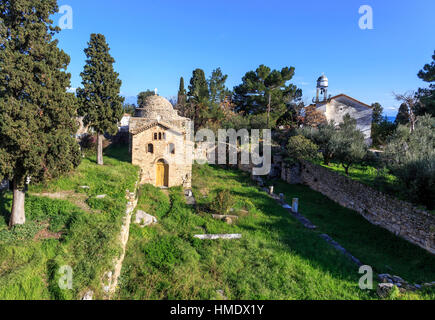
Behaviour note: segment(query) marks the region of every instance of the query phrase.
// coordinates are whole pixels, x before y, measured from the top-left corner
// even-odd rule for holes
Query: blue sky
[[[73,29],[62,31],[59,36],[60,45],[71,57],[69,71],[72,75],[72,87],[76,88],[81,85],[80,73],[83,68],[85,57],[83,52],[91,33],[101,33],[105,35],[116,60],[115,68],[123,82],[122,94],[130,98],[143,90],[158,88],[160,95],[167,97],[176,96],[180,76],[184,76],[187,87],[193,68],[203,68],[208,78],[213,69],[221,67],[224,73],[229,74],[227,85],[231,88],[240,83],[244,74],[262,64],[278,69],[287,66],[294,66],[297,71],[292,82],[303,89],[305,102],[310,102],[315,93],[315,81],[323,72],[329,77],[331,94],[345,93],[366,103],[380,102],[388,116],[396,115],[398,105],[391,92],[402,92],[428,86],[415,75],[430,60],[435,48],[435,0],[398,1],[388,0],[280,0],[200,0],[160,0],[156,1],[136,0],[60,0],[58,5],[70,5],[73,10]],[[360,30],[358,23],[361,16],[358,12],[361,5],[370,5],[373,9],[374,30]],[[55,24],[62,15],[58,14],[53,17]]]

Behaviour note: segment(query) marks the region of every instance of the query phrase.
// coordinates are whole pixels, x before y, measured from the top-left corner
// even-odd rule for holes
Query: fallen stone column
[[[195,235],[194,238],[197,238],[203,240],[209,240],[226,239],[241,239],[243,235],[239,234],[206,234],[204,235]]]

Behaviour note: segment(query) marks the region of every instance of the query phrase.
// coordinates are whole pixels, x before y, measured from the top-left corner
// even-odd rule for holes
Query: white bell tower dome
[[[317,81],[317,85],[316,102],[319,102],[320,100],[320,95],[323,95],[323,101],[326,101],[328,96],[328,88],[329,82],[327,77],[323,74],[319,77]]]

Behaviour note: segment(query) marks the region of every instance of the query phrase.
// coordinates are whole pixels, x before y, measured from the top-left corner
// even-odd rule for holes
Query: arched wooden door
[[[169,165],[164,162],[164,160],[160,160],[157,162],[156,171],[156,186],[159,187],[168,187],[169,185]]]

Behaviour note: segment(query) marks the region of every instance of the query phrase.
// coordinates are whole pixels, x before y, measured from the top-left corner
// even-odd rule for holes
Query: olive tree
[[[336,134],[337,129],[335,125],[332,121],[328,123],[323,123],[316,128],[310,127],[305,127],[297,131],[300,132],[299,133],[312,141],[318,146],[323,157],[323,161],[325,165],[329,165],[334,156],[334,147],[332,139],[333,135]]]
[[[412,200],[424,204],[430,209],[435,208],[435,200],[434,196],[435,192],[435,120],[428,115],[418,117],[413,131],[411,132],[408,126],[400,125],[387,145],[383,157],[383,159],[390,170],[396,177],[404,183]]]
[[[363,133],[356,128],[356,120],[351,118],[349,115],[346,115],[339,127],[332,136],[330,141],[334,156],[334,159],[338,161],[343,167],[347,175],[349,174],[349,170],[352,165],[362,162],[367,153],[367,147]]]

